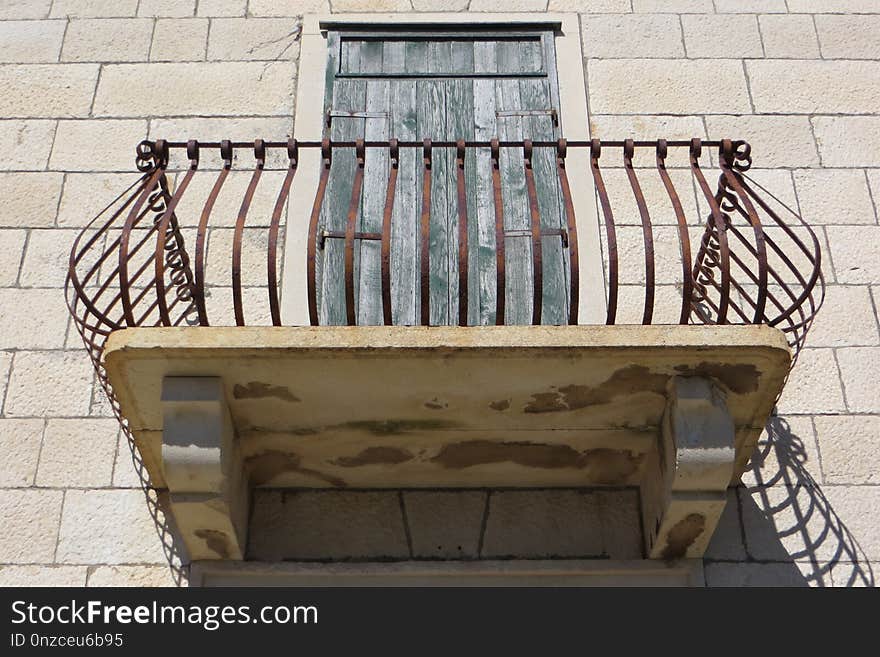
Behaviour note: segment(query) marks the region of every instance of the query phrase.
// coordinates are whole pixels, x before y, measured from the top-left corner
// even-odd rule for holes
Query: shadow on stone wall
[[[875,586],[875,576],[857,540],[838,516],[822,489],[807,467],[809,458],[814,458],[802,437],[796,434],[786,418],[777,416],[771,419],[752,459],[749,485],[739,488],[740,516],[744,530],[744,544],[751,573],[743,575],[743,583],[760,585]],[[721,578],[723,584],[735,584],[739,578],[731,574]],[[815,470],[819,462],[810,462],[809,467]]]
[[[140,481],[150,515],[153,521],[174,582],[178,587],[187,585],[189,578],[189,559],[183,550],[183,542],[178,536],[174,523],[173,517],[170,512],[166,491],[158,491],[151,486],[148,472],[134,443],[130,439],[128,443],[134,468]]]

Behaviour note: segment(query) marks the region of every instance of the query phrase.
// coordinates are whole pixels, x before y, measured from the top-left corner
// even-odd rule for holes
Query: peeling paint
[[[210,529],[199,529],[194,532],[195,536],[205,541],[207,548],[216,554],[222,559],[230,559],[230,552],[228,542],[228,538],[224,532]]]
[[[269,450],[246,458],[246,466],[249,472],[251,482],[258,486],[271,481],[281,474],[290,472],[316,478],[335,487],[343,488],[348,485],[344,480],[310,468],[306,468],[301,465],[301,459],[298,455],[274,450]]]
[[[588,469],[590,482],[605,485],[618,485],[626,483],[640,470],[644,459],[644,455],[626,450],[603,448],[596,448],[584,453],[585,468]]]
[[[300,402],[301,400],[290,392],[286,386],[275,386],[265,383],[256,381],[252,381],[244,385],[236,384],[233,389],[233,395],[235,399],[251,399],[274,398],[290,402]]]
[[[736,364],[712,362],[712,363],[702,362],[695,366],[681,365],[673,368],[683,376],[697,376],[710,378],[716,380],[730,391],[737,394],[744,394],[758,391],[761,376],[755,365],[744,363]]]
[[[534,393],[530,402],[523,409],[525,413],[542,413],[578,410],[589,406],[607,404],[619,397],[645,392],[664,395],[669,375],[654,373],[647,367],[636,365],[631,365],[614,372],[606,381],[594,387],[574,384],[561,387],[556,391]]]
[[[435,397],[431,400],[424,403],[425,407],[432,410],[442,410],[448,408],[448,403],[442,401]]]
[[[705,516],[697,513],[691,513],[679,521],[670,529],[666,538],[666,545],[662,553],[662,558],[668,560],[678,559],[685,556],[688,549],[704,531],[706,522]]]
[[[414,458],[412,453],[405,449],[388,446],[375,446],[364,449],[357,455],[353,457],[340,457],[332,461],[333,464],[343,467],[357,467],[367,465],[392,465],[406,462]]]
[[[363,430],[377,436],[399,435],[411,431],[435,431],[455,428],[457,423],[441,420],[403,419],[401,420],[386,420],[378,421],[368,420],[347,422],[338,426],[343,428]]]
[[[611,485],[625,482],[640,469],[643,455],[624,450],[600,448],[580,452],[567,445],[526,442],[498,442],[483,440],[474,440],[444,445],[436,456],[430,459],[448,469],[461,469],[473,466],[504,462],[511,462],[521,466],[545,469],[555,469],[564,468],[583,469],[589,472],[588,478],[591,482]]]

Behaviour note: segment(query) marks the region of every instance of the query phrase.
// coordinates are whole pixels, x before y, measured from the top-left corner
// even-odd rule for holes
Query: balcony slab
[[[195,413],[206,401],[200,390],[211,388],[218,418],[228,413],[239,472],[233,485],[213,484],[212,491],[265,488],[316,488],[641,487],[646,554],[665,559],[700,556],[724,507],[724,488],[740,476],[787,376],[791,356],[782,333],[766,326],[513,326],[509,327],[329,327],[135,328],[112,333],[104,353],[108,376],[155,485],[169,487],[174,498],[191,500],[202,488],[171,472],[186,471],[189,461],[209,452],[186,454],[186,427],[174,420],[190,402]],[[217,431],[215,472],[228,470],[221,454],[231,449],[227,430]],[[246,539],[246,521],[230,517],[227,535],[237,532],[236,546]],[[211,440],[198,432],[192,444],[203,450]],[[174,389],[174,413],[169,414],[169,389]],[[230,510],[240,505],[233,496],[224,502]],[[190,506],[188,524],[199,525]]]

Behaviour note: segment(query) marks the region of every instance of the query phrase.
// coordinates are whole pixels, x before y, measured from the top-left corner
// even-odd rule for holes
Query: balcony
[[[137,447],[155,487],[169,490],[172,510],[192,559],[245,559],[251,495],[260,488],[615,487],[639,488],[645,556],[669,560],[702,555],[724,505],[724,489],[741,475],[823,298],[819,241],[797,213],[750,176],[750,146],[743,141],[688,141],[291,142],[141,142],[136,155],[140,177],[84,229],[72,248],[67,291],[70,311],[122,428]],[[578,215],[586,197],[596,219]],[[406,196],[401,179],[422,192]]]

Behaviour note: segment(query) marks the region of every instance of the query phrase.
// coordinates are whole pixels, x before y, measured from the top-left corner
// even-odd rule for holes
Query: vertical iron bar
[[[566,167],[567,143],[565,139],[560,139],[557,146],[557,158],[556,158],[558,178],[560,182],[567,224],[569,252],[570,298],[569,303],[569,324],[573,325],[577,324],[579,305],[579,274],[578,247],[576,219]]]
[[[232,273],[234,313],[237,326],[245,326],[243,310],[241,274],[241,253],[245,223],[248,211],[252,202],[255,191],[261,177],[265,163],[265,144],[260,138],[254,141],[254,154],[256,161],[256,166],[247,189],[237,217],[233,238]]]
[[[270,310],[273,326],[281,326],[281,321],[277,277],[277,243],[281,216],[288,198],[292,183],[297,171],[299,157],[297,139],[290,139],[287,147],[289,166],[271,216],[268,240],[267,271],[267,279]]]
[[[354,249],[358,212],[360,205],[365,163],[365,148],[363,139],[358,139],[356,143],[356,158],[357,162],[348,212],[345,236],[345,258],[344,262],[345,276],[345,292],[347,325],[354,326],[357,322],[354,277]]]
[[[316,278],[317,238],[319,220],[329,178],[332,162],[332,148],[330,139],[324,138],[321,145],[322,168],[310,218],[307,248],[307,291],[310,322],[311,326],[317,326],[319,322],[317,303]]]

